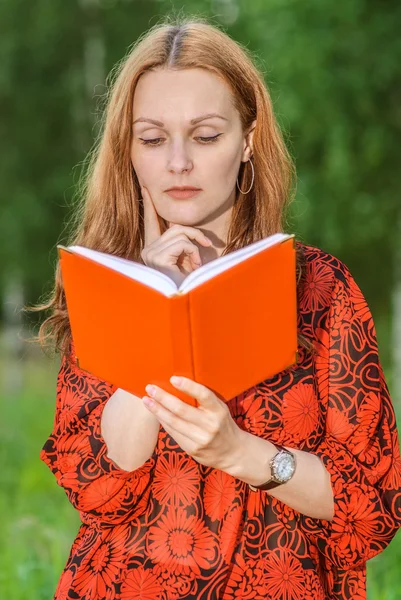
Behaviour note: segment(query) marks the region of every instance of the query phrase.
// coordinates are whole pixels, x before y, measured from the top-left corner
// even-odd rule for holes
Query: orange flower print
[[[230,563],[233,552],[238,541],[240,540],[242,532],[243,518],[241,511],[238,506],[235,506],[226,517],[224,521],[219,534],[220,544],[220,550],[225,562]]]
[[[213,520],[217,519],[221,520],[234,501],[236,496],[235,482],[234,478],[228,475],[224,472],[220,470],[215,470],[207,477],[205,487],[204,497],[205,513]]]
[[[54,599],[55,600],[68,600],[69,592],[72,588],[72,584],[74,575],[71,571],[65,571],[62,575],[58,584]]]
[[[349,483],[349,494],[347,501],[339,500],[336,512],[336,518],[332,521],[333,539],[337,536],[341,535],[341,545],[336,539],[337,547],[341,548],[345,554],[349,554],[352,557],[353,552],[362,553],[366,552],[366,540],[372,537],[378,536],[378,520],[381,514],[377,509],[375,504],[370,497],[368,493],[364,493],[358,486],[353,491]]]
[[[395,440],[393,450],[393,454],[389,457],[392,458],[391,468],[384,478],[383,485],[387,488],[393,490],[397,490],[401,489],[401,461],[400,448],[397,440]]]
[[[368,392],[365,396],[358,412],[357,421],[350,443],[353,453],[361,459],[368,465],[374,464],[381,453],[381,447],[379,441],[375,435],[381,417],[380,396],[372,392]]]
[[[245,417],[243,419],[242,428],[254,435],[262,435],[266,427],[266,402],[265,398],[261,395],[255,396],[250,404]]]
[[[329,351],[330,337],[328,332],[320,328],[316,328],[316,333],[319,341],[315,341],[315,345],[316,353],[314,357],[315,365],[316,379],[321,400],[326,401],[329,391]]]
[[[358,412],[358,430],[362,429],[366,431],[368,436],[371,437],[376,431],[381,415],[381,403],[379,394],[370,391],[364,398],[364,401]]]
[[[294,510],[286,504],[273,497],[272,498],[272,509],[277,516],[277,520],[287,529],[292,532],[293,530],[292,524],[295,516]]]
[[[392,465],[392,458],[388,455],[382,455],[380,445],[376,439],[371,439],[369,443],[367,443],[363,450],[358,453],[358,460],[362,459],[364,462],[363,470],[366,477],[369,482],[374,486],[388,471]],[[352,447],[353,453],[356,449]]]
[[[113,585],[119,578],[121,573],[126,567],[124,560],[126,552],[125,547],[126,531],[124,527],[116,527],[112,541],[106,541],[100,545],[97,549],[91,556],[86,566],[85,570],[76,576],[73,589],[82,597],[88,600],[107,597],[111,600],[115,597],[115,586]]]
[[[271,553],[264,561],[264,566],[265,574],[264,579],[266,587],[266,592],[272,600],[302,600],[304,597],[304,572],[301,561],[284,549],[280,549]]]
[[[187,573],[171,571],[169,568],[160,563],[154,566],[153,570],[154,572],[162,583],[167,600],[180,600],[186,597],[197,598],[198,596],[196,592],[197,583],[196,578],[196,574],[193,570]],[[193,595],[188,596],[189,592]]]
[[[82,434],[71,434],[68,436],[61,436],[58,442],[58,451],[57,458],[53,464],[53,468],[57,469],[57,474],[59,485],[68,488],[72,491],[77,491],[80,489],[79,472],[80,466],[84,460],[91,452],[91,448],[86,436]],[[41,458],[46,461],[46,456],[44,450],[41,450]]]
[[[86,511],[92,510],[95,508],[101,508],[102,512],[106,513],[112,511],[116,511],[123,501],[125,494],[124,481],[120,479],[111,477],[103,476],[98,479],[93,481],[90,486],[81,493],[79,505],[81,510]]]
[[[331,267],[319,261],[315,261],[307,264],[305,278],[305,282],[302,288],[299,305],[300,310],[304,312],[315,311],[319,310],[328,305],[333,283],[333,273]]]
[[[326,600],[327,597],[317,574],[313,569],[309,569],[304,572],[305,590],[305,600],[309,599],[318,600]]]
[[[153,486],[153,495],[161,505],[169,504],[187,506],[193,504],[199,492],[199,483],[200,477],[198,467],[195,461],[190,457],[176,453],[169,453],[168,456],[162,454],[159,458],[156,467]]]
[[[253,491],[249,491],[247,505],[247,513],[250,518],[254,517],[261,513],[265,508],[266,504],[269,500],[267,494]]]
[[[263,578],[263,569],[259,565],[260,561],[252,559],[245,560],[240,554],[234,556],[232,568],[230,573],[230,577],[224,591],[224,600],[261,600],[261,596],[258,590]]]
[[[217,537],[207,528],[203,522],[194,515],[187,516],[186,510],[178,507],[168,507],[167,514],[163,514],[160,518],[157,526],[150,526],[148,534],[148,551],[152,560],[157,563],[161,563],[167,568],[177,573],[188,573],[192,571],[199,575],[202,569],[212,569],[216,564],[219,557]]]
[[[243,428],[243,416],[250,404],[252,404],[255,393],[255,385],[247,390],[243,391],[237,396],[229,400],[228,400],[226,404],[230,412],[231,416],[236,422],[239,427]]]
[[[58,416],[60,424],[65,427],[72,423],[76,418],[82,406],[82,400],[79,394],[74,394],[64,394],[64,402],[61,408]]]
[[[318,419],[318,401],[312,384],[299,383],[292,387],[289,391],[285,393],[283,399],[282,412],[286,430],[293,436],[296,441],[307,439],[316,426]]]
[[[56,464],[61,473],[67,473],[74,470],[81,461],[83,457],[78,453],[71,453],[65,452],[67,453],[60,452]],[[76,473],[74,477],[77,477]]]
[[[60,471],[59,480],[59,485],[68,487],[73,492],[79,491],[80,487],[80,483],[78,475],[78,471],[76,467],[82,462],[82,457],[78,453],[74,454],[60,453],[56,463],[55,463]]]
[[[352,600],[366,600],[366,575],[360,570],[355,574],[351,572],[347,578],[346,582],[349,587],[350,592]]]
[[[353,314],[352,309],[343,284],[341,281],[336,284],[335,294],[330,311],[331,310],[330,336],[334,341],[342,337],[349,329]]]
[[[350,435],[353,431],[354,427],[349,421],[347,417],[344,413],[333,407],[328,413],[326,421],[326,430],[327,434],[332,436],[339,440],[339,441],[344,442]]]
[[[368,304],[360,288],[352,277],[348,281],[348,285],[350,292],[350,299],[353,305],[353,308],[355,312],[355,317],[362,322],[370,320],[371,316],[371,312],[369,308]]]
[[[138,568],[129,570],[125,579],[121,587],[121,600],[168,600],[163,590],[161,583],[152,569],[144,569],[142,566]]]

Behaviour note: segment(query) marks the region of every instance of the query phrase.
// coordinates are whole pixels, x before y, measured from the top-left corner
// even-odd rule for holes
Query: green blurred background
[[[1,318],[0,329],[1,407],[0,444],[0,598],[42,600],[52,598],[80,520],[46,466],[39,459],[39,451],[52,429],[59,358],[47,358],[38,347],[22,342],[39,324],[19,311],[23,304],[37,303],[50,288],[57,259],[56,244],[65,242],[66,222],[74,205],[74,194],[83,161],[97,133],[101,101],[106,89],[106,76],[140,34],[169,14],[204,16],[253,51],[273,99],[276,114],[297,167],[297,194],[291,210],[289,228],[305,243],[320,247],[346,262],[367,299],[375,320],[381,359],[398,418],[401,423],[401,213],[399,170],[401,111],[401,5],[399,0],[196,0],[184,2],[156,0],[3,0],[0,4],[0,150],[1,154],[0,283]],[[401,599],[401,538],[398,534],[387,549],[368,563],[368,600]]]

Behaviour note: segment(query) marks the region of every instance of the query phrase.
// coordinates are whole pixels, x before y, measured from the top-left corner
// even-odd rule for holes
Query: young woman
[[[57,600],[205,599],[300,600],[365,598],[366,561],[385,549],[401,524],[401,462],[395,416],[379,357],[374,324],[367,302],[345,264],[324,250],[297,242],[299,363],[224,402],[200,384],[183,377],[181,387],[200,402],[196,409],[158,387],[140,399],[80,369],[76,363],[59,266],[53,296],[46,306],[54,312],[41,326],[40,341],[53,336],[63,357],[58,378],[54,427],[41,452],[41,459],[49,466],[83,520],[54,595]],[[110,92],[101,134],[93,153],[76,228],[69,242],[139,261],[166,273],[178,283],[200,265],[281,230],[292,191],[294,168],[277,125],[263,79],[245,48],[202,18],[160,23],[139,40],[119,67]],[[194,187],[192,193],[176,189]]]

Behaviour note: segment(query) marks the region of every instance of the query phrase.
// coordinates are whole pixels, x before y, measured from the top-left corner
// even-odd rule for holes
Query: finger
[[[157,211],[154,206],[151,196],[146,187],[141,187],[144,211],[144,235],[145,239],[144,242],[146,247],[159,238],[162,234]]]
[[[201,230],[191,227],[184,226],[169,222],[169,226],[164,235],[164,239],[169,239],[174,236],[178,233],[182,233],[186,235],[190,239],[195,240],[204,246],[211,246],[212,242]]]
[[[145,389],[149,396],[159,404],[162,408],[160,409],[158,414],[166,416],[165,410],[167,411],[172,415],[182,421],[186,422],[187,426],[190,423],[199,427],[200,418],[199,413],[197,408],[190,405],[156,385],[148,384]]]
[[[198,442],[196,440],[194,433],[201,437],[201,433],[195,427],[190,427],[188,423],[175,415],[166,409],[158,402],[144,395],[143,400],[146,400],[145,404],[148,410],[152,412],[164,429],[181,448],[185,450],[188,454],[192,455],[197,446]],[[148,402],[150,399],[153,404],[149,407]]]
[[[157,248],[157,253],[163,253],[168,250],[171,256],[174,260],[174,265],[176,264],[177,260],[183,253],[188,256],[190,260],[194,267],[198,267],[202,265],[199,249],[196,245],[191,243],[185,236],[180,237],[179,239],[166,240],[168,241],[159,245]]]
[[[202,265],[198,248],[187,240],[179,239],[181,240],[171,240],[171,242],[167,244],[163,244],[162,246],[149,249],[147,257],[150,262],[158,263],[157,255],[162,255],[167,253],[168,266],[176,266],[180,258],[183,254],[188,257],[189,260],[193,269],[194,270]]]
[[[191,264],[193,271],[203,265],[200,256],[198,247],[188,241],[179,240],[175,242],[172,242],[169,247],[169,252],[172,258],[172,265],[176,265],[178,261],[182,254],[188,257]]]
[[[178,378],[171,376],[170,381],[174,386],[198,400],[199,405],[196,410],[215,411],[221,407],[221,405],[225,406],[225,403],[220,400],[209,388],[190,379],[182,376]]]

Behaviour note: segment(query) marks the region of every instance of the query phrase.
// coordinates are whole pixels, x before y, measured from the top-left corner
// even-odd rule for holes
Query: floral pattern
[[[317,455],[330,475],[335,507],[333,521],[312,518],[297,511],[263,491],[252,492],[246,483],[218,470],[201,465],[183,451],[161,426],[153,455],[141,466],[128,473],[107,457],[107,446],[101,434],[100,422],[103,409],[116,387],[80,369],[73,359],[63,358],[58,375],[54,426],[40,453],[82,520],[53,599],[57,600],[328,600],[366,599],[366,562],[386,548],[401,525],[401,457],[394,410],[380,361],[373,319],[366,300],[345,264],[321,249],[301,244],[306,258],[306,275],[302,287],[298,289],[298,331],[313,342],[317,353],[309,354],[300,346],[298,363],[228,400],[228,407],[238,426],[252,434]]]

